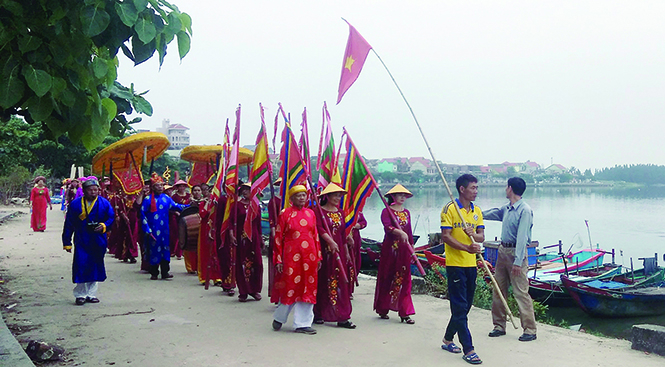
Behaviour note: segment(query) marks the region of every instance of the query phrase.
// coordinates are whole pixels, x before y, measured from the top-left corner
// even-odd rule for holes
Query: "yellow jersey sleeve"
[[[441,229],[453,229],[453,216],[454,208],[452,208],[453,202],[450,202],[444,206],[441,213]]]
[[[484,223],[483,214],[482,216],[482,211],[479,206],[475,206],[475,211],[478,216],[478,219],[475,224],[475,228],[485,228]]]

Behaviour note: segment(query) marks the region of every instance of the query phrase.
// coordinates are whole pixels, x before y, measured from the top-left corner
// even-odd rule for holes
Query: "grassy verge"
[[[445,268],[438,265],[433,265],[432,269],[428,269],[427,273],[424,277],[433,295],[446,298],[447,294],[447,285],[446,272]],[[479,274],[477,281],[477,285],[473,301],[473,305],[483,309],[490,310],[492,303],[492,294],[493,290],[491,284],[487,283],[483,277]],[[564,319],[557,320],[548,314],[548,306],[534,301],[534,312],[537,321],[546,324],[567,328],[571,325]],[[519,318],[519,310],[511,288],[507,300],[508,305],[514,315]]]

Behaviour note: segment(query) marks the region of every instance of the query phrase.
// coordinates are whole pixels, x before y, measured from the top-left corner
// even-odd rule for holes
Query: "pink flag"
[[[343,61],[343,65],[338,92],[337,105],[340,101],[345,93],[357,79],[361,71],[363,65],[369,52],[372,48],[362,36],[358,33],[356,29],[347,22],[349,25],[349,36]]]

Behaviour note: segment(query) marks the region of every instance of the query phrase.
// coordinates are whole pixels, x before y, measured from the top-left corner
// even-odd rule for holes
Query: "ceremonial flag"
[[[306,108],[305,108],[302,115],[301,132],[301,137],[299,143],[299,147],[303,161],[304,167],[309,177],[311,175],[310,160],[309,137],[307,125],[307,117]]]
[[[369,52],[372,48],[364,38],[360,35],[356,29],[347,22],[349,26],[349,36],[347,42],[346,49],[343,61],[343,65],[338,92],[337,104],[339,104],[342,98],[345,93],[357,79],[360,73],[367,56]]]
[[[128,151],[125,156],[125,169],[115,170],[113,168],[113,164],[111,161],[110,167],[109,176],[114,177],[119,181],[123,190],[126,194],[131,195],[139,193],[144,186],[140,167],[135,166],[131,155]]]
[[[240,113],[241,109],[239,105],[236,111],[236,124],[234,132],[233,143],[230,154],[226,171],[226,175],[224,184],[227,194],[227,199],[224,214],[220,230],[222,238],[231,225],[231,209],[237,199],[238,169],[239,136],[240,124]]]
[[[285,121],[286,122],[290,122],[287,118],[282,106],[281,103],[278,103],[278,109],[275,117],[274,124],[274,133],[272,141],[273,151],[277,152],[276,151],[275,143],[278,130],[278,123],[280,114],[282,115]]]
[[[374,179],[348,133],[344,128],[343,138],[346,134],[346,143],[345,141],[346,155],[342,171],[342,187],[346,190],[347,194],[342,197],[341,207],[345,217],[346,231],[347,237],[358,220],[358,213],[361,212],[365,204],[366,199],[370,197],[373,190],[377,185]]]
[[[333,182],[341,185],[341,178],[338,167],[338,163],[335,151],[334,141],[330,121],[330,116],[328,112],[326,103],[324,101],[323,112],[323,117],[319,147],[319,151],[316,168],[319,172],[318,187],[322,189],[326,187],[331,182]]]
[[[225,131],[224,140],[222,144],[223,151],[222,156],[219,160],[217,170],[217,174],[214,186],[213,186],[211,194],[211,201],[217,201],[221,195],[222,191],[224,190],[223,185],[225,177],[226,157],[228,156],[227,151],[228,140],[229,136],[228,131],[228,123],[229,121],[227,117]]]
[[[202,163],[204,162],[194,162],[192,169],[192,173],[187,182],[189,186],[193,186],[198,185],[202,183],[208,183],[212,178],[215,172],[214,168],[210,162]]]
[[[290,207],[289,195],[288,195],[291,188],[296,185],[304,183],[307,177],[297,144],[294,137],[289,123],[287,122],[283,131],[282,138],[283,143],[280,154],[280,159],[282,163],[280,170],[280,176],[282,180],[280,191],[282,199],[282,203],[281,210]]]
[[[253,166],[249,178],[252,183],[251,190],[251,199],[244,225],[244,231],[249,238],[252,239],[252,223],[255,218],[260,215],[261,211],[259,198],[259,194],[269,185],[272,175],[272,169],[268,154],[268,140],[264,118],[264,109],[260,103],[261,127],[256,140],[256,146],[253,157]]]

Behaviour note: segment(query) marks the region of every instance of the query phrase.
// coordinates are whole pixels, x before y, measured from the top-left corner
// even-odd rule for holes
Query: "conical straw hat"
[[[413,194],[407,189],[402,185],[398,183],[385,194],[385,196],[387,196],[393,194],[400,194],[398,193],[404,194],[409,198],[413,196]]]
[[[337,184],[335,183],[329,183],[319,195],[320,196],[338,192],[345,194],[346,194],[346,191]]]

